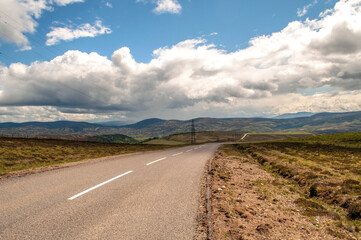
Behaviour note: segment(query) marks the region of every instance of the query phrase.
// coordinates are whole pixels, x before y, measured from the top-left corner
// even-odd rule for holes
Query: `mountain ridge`
[[[224,131],[247,132],[301,132],[324,133],[353,132],[352,131],[361,131],[361,111],[355,112],[331,113],[328,112],[318,113],[308,117],[300,117],[284,119],[266,118],[212,118],[204,117],[194,119],[196,131]],[[106,126],[95,123],[67,121],[14,123],[8,122],[4,123],[0,123],[0,135],[23,136],[56,135],[79,134],[101,135],[112,134],[123,134],[129,136],[140,138],[149,137],[166,136],[177,133],[189,132],[191,128],[191,120],[167,120],[156,118],[145,119],[136,123],[122,126]]]
[[[306,112],[298,112],[296,113],[287,113],[279,115],[275,117],[272,118],[275,119],[287,119],[292,118],[305,117],[309,117],[314,115],[318,113]]]

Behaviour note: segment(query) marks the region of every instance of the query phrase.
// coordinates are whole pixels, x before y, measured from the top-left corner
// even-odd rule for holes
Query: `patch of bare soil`
[[[337,219],[337,215],[329,214],[323,214],[308,216],[304,214],[307,202],[286,180],[280,177],[276,177],[262,169],[259,165],[246,155],[231,156],[226,154],[223,150],[219,150],[212,161],[210,173],[212,226],[211,231],[215,239],[236,239],[249,240],[268,239],[356,239],[345,229],[343,232],[337,231],[337,233],[333,231],[334,223]],[[299,204],[303,202],[306,204]]]

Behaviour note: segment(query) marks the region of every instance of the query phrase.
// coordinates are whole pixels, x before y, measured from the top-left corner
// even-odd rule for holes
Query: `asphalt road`
[[[192,146],[148,153],[132,155],[110,160],[81,164],[76,166],[45,172],[18,178],[5,179],[0,181],[0,239],[192,239],[195,232],[196,217],[199,204],[200,188],[200,182],[206,161],[214,154],[220,144],[207,144],[199,146]]]

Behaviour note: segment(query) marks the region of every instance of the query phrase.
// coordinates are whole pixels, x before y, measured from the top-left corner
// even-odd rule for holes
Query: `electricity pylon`
[[[196,144],[195,128],[194,124],[194,120],[192,120],[191,136],[191,144]]]

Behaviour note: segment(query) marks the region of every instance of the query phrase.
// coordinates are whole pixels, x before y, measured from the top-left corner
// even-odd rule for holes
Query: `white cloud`
[[[113,8],[112,4],[110,2],[106,2],[106,4],[105,5],[110,8]]]
[[[361,37],[361,0],[342,0],[336,4],[334,9],[322,15],[319,19],[291,22],[282,31],[252,39],[249,47],[235,52],[226,52],[202,39],[190,39],[169,47],[165,47],[155,50],[153,59],[148,63],[140,63],[135,60],[126,46],[115,51],[111,60],[96,53],[85,53],[78,51],[70,51],[48,62],[34,62],[30,66],[18,63],[5,67],[0,67],[0,106],[49,106],[55,108],[60,112],[81,112],[81,114],[95,114],[107,112],[121,112],[132,118],[154,117],[173,118],[195,117],[195,115],[227,117],[234,116],[269,115],[277,113],[304,111],[354,111],[361,110],[361,45],[358,41]],[[301,94],[306,89],[332,89],[331,93],[318,93],[305,96]]]
[[[0,39],[8,43],[14,43],[22,50],[27,50],[31,49],[29,41],[25,34],[33,34],[38,26],[37,20],[41,15],[43,11],[52,11],[54,4],[64,6],[71,3],[78,2],[82,2],[85,0],[17,0],[1,0],[0,3],[1,18],[0,19]]]
[[[49,121],[66,120],[81,121],[85,121],[91,119],[95,119],[99,117],[95,114],[87,113],[68,113],[60,112],[57,108],[53,107],[43,106],[23,106],[21,107],[0,107],[0,122],[9,122],[7,121],[16,122],[22,122],[30,120],[33,121]]]
[[[157,14],[168,13],[176,14],[180,14],[182,8],[178,1],[176,0],[157,0],[156,3],[157,6],[155,7],[153,11]]]
[[[103,25],[101,20],[97,20],[94,24],[94,25],[87,23],[74,27],[70,26],[60,27],[51,27],[52,31],[46,34],[47,39],[46,44],[48,46],[57,44],[61,41],[71,41],[71,40],[83,37],[95,37],[99,35],[108,34],[112,33],[111,29]]]
[[[37,26],[38,25],[35,19],[38,18],[43,10],[49,10],[49,6],[48,6],[46,1],[29,1],[7,0],[1,0],[0,3],[1,14],[0,25],[0,38],[4,41],[10,43],[14,43],[22,49],[25,50],[30,49],[30,45],[28,40],[24,33],[34,33]]]
[[[314,0],[314,2],[309,4],[305,6],[301,9],[299,9],[301,8],[297,9],[297,13],[298,17],[301,17],[307,14],[309,8],[313,7],[314,5],[318,3],[318,0]]]
[[[182,6],[179,4],[178,0],[151,0],[152,4],[153,3],[157,5],[156,6],[153,10],[154,13],[159,14],[167,13],[176,14],[180,14],[182,10]],[[150,0],[136,0],[136,2],[146,3],[150,1]]]
[[[357,111],[361,110],[361,90],[355,91],[340,91],[336,92],[315,94],[311,96],[305,96],[298,94],[288,94],[284,96],[280,96],[284,102],[289,101],[293,103],[291,104],[274,106],[272,107],[276,113],[303,112],[301,111],[316,112],[336,112]],[[281,102],[281,99],[274,98],[279,102]]]
[[[76,3],[83,2],[86,0],[50,0],[50,2],[54,1],[57,5],[62,6],[67,6],[65,5]]]

